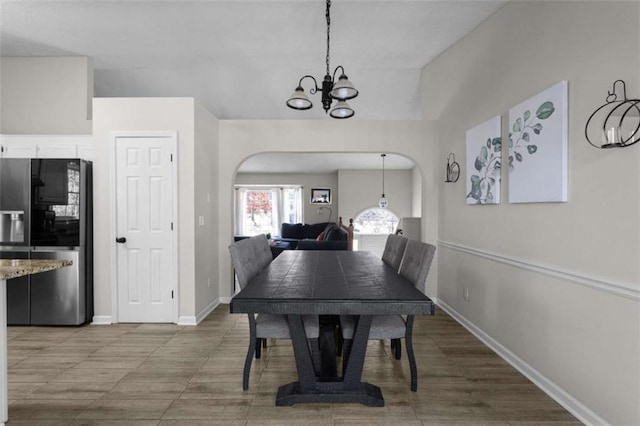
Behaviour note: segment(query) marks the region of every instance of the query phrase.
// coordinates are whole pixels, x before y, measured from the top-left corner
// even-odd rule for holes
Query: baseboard
[[[198,325],[203,319],[219,306],[220,302],[220,298],[216,298],[194,316],[179,316],[177,324],[179,325],[194,326]]]
[[[111,325],[112,323],[112,316],[108,315],[104,315],[100,316],[93,316],[91,324],[94,325]]]
[[[230,304],[232,297],[230,296],[228,297],[221,297],[219,298],[220,302],[220,304]]]
[[[486,333],[451,307],[440,300],[437,305],[473,334],[486,345],[548,395],[562,406],[579,420],[587,425],[607,425],[609,423],[568,393],[554,383],[539,372]]]

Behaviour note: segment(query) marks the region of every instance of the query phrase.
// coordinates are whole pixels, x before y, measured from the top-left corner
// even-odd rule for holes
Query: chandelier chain
[[[331,0],[327,0],[326,5],[326,11],[327,33],[327,43],[326,66],[326,74],[330,76],[330,20],[331,22],[330,16],[330,12]]]

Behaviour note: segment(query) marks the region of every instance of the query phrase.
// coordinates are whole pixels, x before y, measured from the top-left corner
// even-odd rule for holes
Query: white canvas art
[[[495,116],[466,132],[467,186],[467,204],[500,204],[502,159],[501,156],[502,149],[501,138],[501,116]]]
[[[568,85],[567,81],[562,81],[509,110],[509,176],[508,185],[509,203],[552,202],[567,202],[567,119]]]

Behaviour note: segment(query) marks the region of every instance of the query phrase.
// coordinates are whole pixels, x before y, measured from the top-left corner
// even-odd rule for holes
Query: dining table
[[[433,315],[435,306],[431,299],[412,283],[369,251],[289,250],[282,253],[230,300],[230,313],[265,314],[281,314],[286,316],[293,347],[298,380],[279,387],[275,402],[277,406],[289,406],[298,403],[320,402],[325,403],[360,403],[367,406],[384,406],[384,399],[380,388],[374,384],[361,381],[372,317],[376,315]],[[347,363],[342,376],[317,374],[325,369],[314,367],[301,316],[309,314],[323,316],[353,315],[358,318],[348,359],[342,359]],[[323,350],[323,364],[331,361]]]

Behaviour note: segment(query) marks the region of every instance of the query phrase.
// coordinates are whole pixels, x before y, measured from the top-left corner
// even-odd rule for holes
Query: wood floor
[[[404,353],[401,361],[392,360],[390,347],[378,341],[369,342],[363,378],[380,386],[386,401],[386,407],[370,408],[355,404],[302,404],[291,407],[274,407],[277,386],[296,379],[292,349],[288,341],[271,341],[261,360],[254,360],[249,391],[243,392],[241,384],[243,363],[248,345],[248,324],[246,315],[229,315],[227,305],[222,305],[197,326],[138,324],[118,324],[110,326],[56,327],[9,327],[9,425],[284,425],[452,425],[573,425],[581,423],[439,309],[434,317],[417,317],[414,337],[419,373],[418,393],[409,391],[409,370]]]

